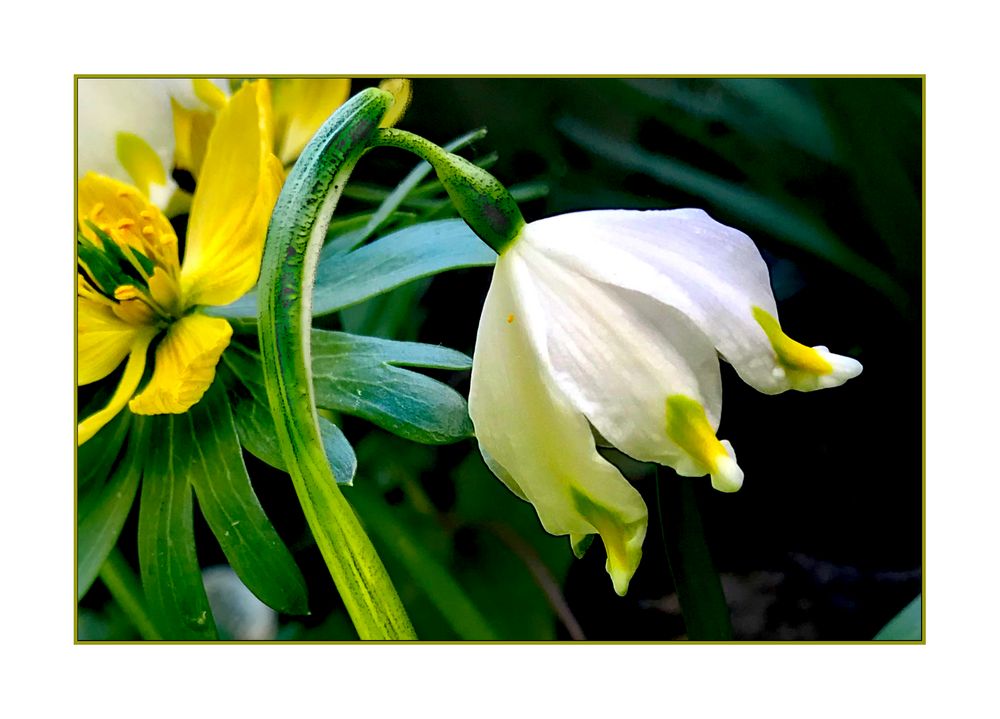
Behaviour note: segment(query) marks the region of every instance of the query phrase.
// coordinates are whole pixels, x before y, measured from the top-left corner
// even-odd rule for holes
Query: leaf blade
[[[188,473],[202,512],[233,569],[248,588],[262,601],[278,611],[289,614],[308,614],[308,603],[305,581],[291,554],[265,514],[252,487],[243,460],[232,414],[221,387],[217,381],[196,406],[175,420],[182,426],[177,429],[190,446],[192,459]]]

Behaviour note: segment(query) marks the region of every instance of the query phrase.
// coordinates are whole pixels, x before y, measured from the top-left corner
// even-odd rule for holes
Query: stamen
[[[147,237],[155,237],[155,228],[151,225],[146,225],[142,227],[142,234]]]
[[[105,209],[105,204],[102,202],[97,202],[93,207],[91,211],[91,218],[96,219],[101,213]]]
[[[514,319],[514,314],[512,313],[510,314],[509,314],[506,320],[508,324],[509,324],[513,323]]]

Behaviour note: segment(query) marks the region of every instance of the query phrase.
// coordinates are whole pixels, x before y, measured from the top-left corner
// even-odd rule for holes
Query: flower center
[[[95,201],[84,214],[78,245],[81,280],[79,284],[81,294],[92,299],[100,296],[110,303],[116,316],[131,325],[164,327],[184,315],[186,308],[180,288],[177,237],[166,218],[147,207],[144,199],[132,189],[123,186],[107,201]]]

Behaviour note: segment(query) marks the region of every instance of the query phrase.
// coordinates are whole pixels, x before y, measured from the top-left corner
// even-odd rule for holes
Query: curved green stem
[[[351,171],[367,147],[393,100],[390,94],[372,87],[349,100],[321,127],[302,154],[286,180],[271,217],[258,287],[258,334],[269,403],[280,447],[297,495],[328,568],[361,639],[416,639],[413,627],[383,565],[354,512],[337,486],[324,452],[318,423],[311,369],[311,298],[318,257],[331,217]]]
[[[700,478],[677,477],[663,478],[657,468],[656,489],[665,548],[689,639],[701,641],[723,641],[732,639],[732,629],[729,611],[719,576],[714,567],[706,541],[696,495],[696,482],[706,482]]]
[[[400,148],[412,152],[431,164],[460,216],[481,239],[501,254],[516,240],[526,224],[515,201],[508,190],[491,174],[482,168],[413,133],[395,129],[380,129],[373,138],[371,145]]]

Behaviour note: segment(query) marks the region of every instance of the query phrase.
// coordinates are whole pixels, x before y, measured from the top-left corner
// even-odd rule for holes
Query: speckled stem
[[[352,98],[333,114],[311,140],[288,176],[276,204],[268,230],[259,283],[258,310],[258,331],[269,403],[281,449],[305,516],[360,638],[382,640],[417,639],[412,625],[381,561],[354,512],[336,484],[324,452],[316,412],[311,367],[311,298],[318,258],[331,217],[352,169],[369,144],[394,99],[389,93],[371,87]]]
[[[373,146],[395,147],[412,152],[431,164],[461,217],[480,238],[501,255],[517,238],[526,223],[514,199],[503,185],[487,171],[423,138],[405,131],[394,129],[382,129],[377,132],[371,142]]]

